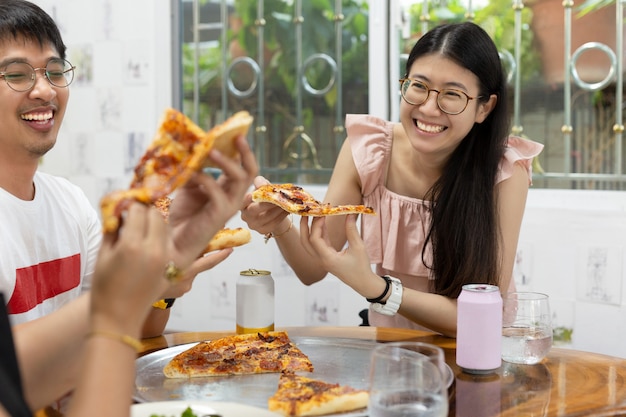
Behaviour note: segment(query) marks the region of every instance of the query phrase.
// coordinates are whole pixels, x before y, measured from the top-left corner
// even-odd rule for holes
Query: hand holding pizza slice
[[[240,228],[224,228],[218,231],[209,242],[203,253],[234,247],[241,246],[250,242],[251,238],[251,234],[249,230],[244,228],[238,227]],[[167,222],[169,215],[169,210],[172,200],[170,197],[166,196],[156,201],[153,205],[157,208]]]
[[[246,134],[254,118],[244,111],[236,113],[224,122],[205,132],[183,114],[174,109],[168,109],[165,113],[154,139],[137,165],[129,189],[112,192],[104,197],[100,203],[104,232],[113,232],[119,228],[122,214],[133,200],[149,205],[170,194],[188,181],[194,173],[209,165],[207,161],[209,153],[214,147],[225,155],[233,157],[237,154],[235,140],[238,136]]]

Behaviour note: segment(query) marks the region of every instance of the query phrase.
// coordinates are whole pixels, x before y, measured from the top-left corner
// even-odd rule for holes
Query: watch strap
[[[152,307],[165,310],[166,309],[168,309],[172,307],[175,301],[175,298],[165,298],[167,299],[162,299],[152,304]]]
[[[399,308],[402,301],[403,288],[400,280],[393,277],[389,277],[391,282],[391,294],[387,300],[385,304],[379,303],[372,303],[372,310],[380,314],[390,316],[394,316],[397,312]]]
[[[391,278],[387,275],[383,276],[380,277],[386,281],[386,286],[384,292],[379,296],[375,298],[366,298],[366,301],[370,303],[379,303],[384,304],[386,303],[382,301],[389,291],[391,286]]]

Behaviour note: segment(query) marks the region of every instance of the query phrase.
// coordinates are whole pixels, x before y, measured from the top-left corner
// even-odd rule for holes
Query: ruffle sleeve
[[[532,163],[533,159],[540,154],[544,147],[544,145],[534,141],[515,136],[510,136],[507,143],[507,147],[500,165],[500,169],[498,174],[497,183],[505,180],[511,177],[513,172],[513,168],[516,163],[521,163],[527,170],[529,178],[529,185],[532,184]]]
[[[354,161],[362,184],[362,194],[366,196],[370,195],[376,186],[383,183],[391,149],[393,129],[393,124],[389,122],[371,115],[355,114],[346,115],[346,124],[347,138],[350,144]]]

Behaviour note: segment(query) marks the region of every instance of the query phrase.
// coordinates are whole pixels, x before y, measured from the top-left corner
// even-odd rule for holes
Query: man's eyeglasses
[[[66,87],[73,81],[75,66],[63,59],[52,59],[47,64],[45,68],[33,68],[30,64],[23,62],[12,62],[5,66],[4,71],[0,71],[0,77],[3,77],[8,86],[15,91],[20,92],[24,92],[30,90],[35,84],[37,71],[42,71],[48,82],[53,86],[62,88]]]
[[[407,78],[399,79],[401,95],[406,102],[412,105],[419,105],[425,103],[428,99],[431,91],[437,93],[437,104],[440,110],[445,113],[451,115],[461,114],[466,108],[470,100],[480,98],[483,96],[471,97],[461,90],[451,89],[444,89],[438,90],[432,89],[425,83],[418,80]]]

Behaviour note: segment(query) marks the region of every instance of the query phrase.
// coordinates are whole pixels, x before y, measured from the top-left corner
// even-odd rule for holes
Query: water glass
[[[521,364],[535,364],[540,362],[548,353],[552,345],[552,333],[551,316],[549,304],[549,297],[545,294],[533,292],[518,292],[508,294],[503,300],[503,316],[502,359],[507,362]]]
[[[372,351],[370,374],[370,386],[369,417],[446,417],[448,413],[448,404],[447,387],[439,367],[427,356],[414,350],[391,343],[379,346]]]

